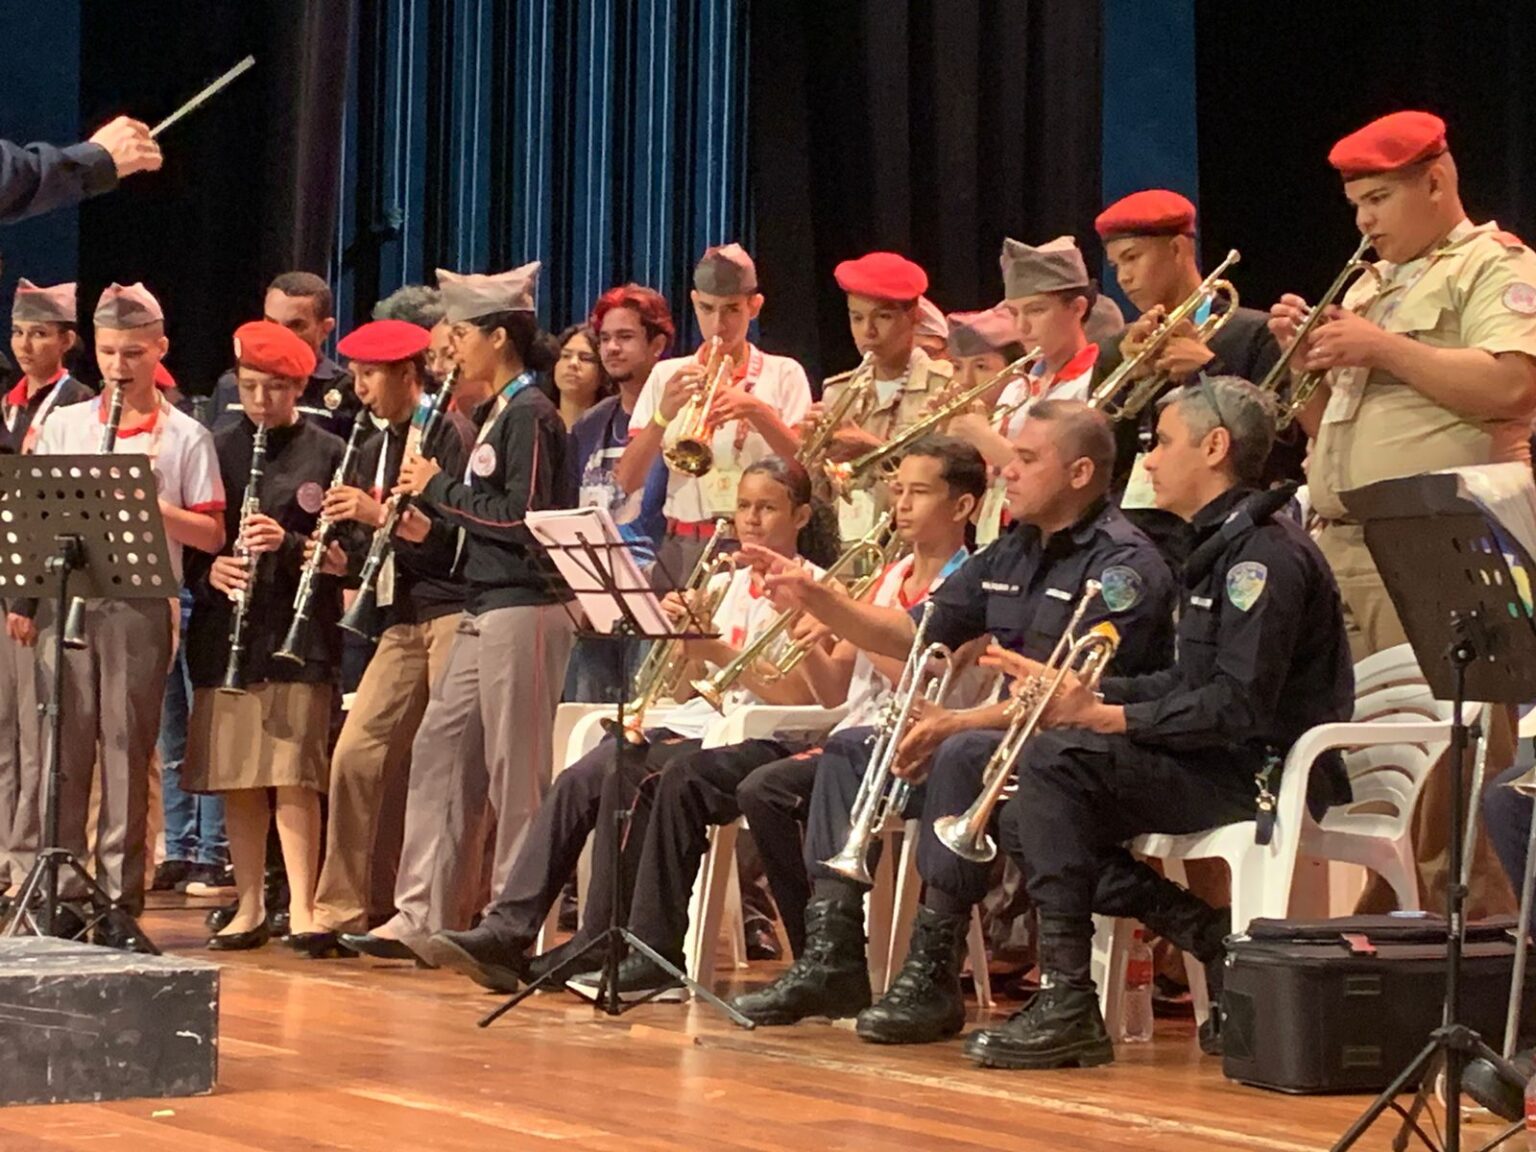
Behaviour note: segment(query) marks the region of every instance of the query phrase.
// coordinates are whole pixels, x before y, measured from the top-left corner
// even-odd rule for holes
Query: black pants
[[[1133,742],[1129,738],[1066,728],[1039,733],[1025,746],[1020,758],[1018,791],[1001,812],[1002,843],[1022,864],[1029,894],[1044,921],[1048,918],[1081,940],[1092,936],[1092,913],[1139,918],[1165,882],[1154,870],[1133,857],[1124,844],[1142,833],[1190,834],[1254,816],[1253,766],[1241,754],[1183,753],[1176,755]]]
[[[688,922],[689,902],[697,872],[708,846],[708,826],[730,824],[742,814],[737,797],[738,786],[756,769],[787,756],[791,748],[777,740],[750,740],[735,745],[705,750],[692,741],[689,748],[666,758],[652,787],[649,817],[632,886],[629,927],[638,937],[669,958],[681,959]],[[589,896],[587,916],[593,915]]]
[[[847,881],[827,868],[823,862],[842,851],[850,834],[853,807],[874,750],[874,728],[862,727],[843,730],[829,738],[817,763],[814,785],[811,796],[804,851],[804,868],[810,880]],[[920,788],[910,798],[902,816],[909,817],[921,810],[922,796]],[[867,866],[873,871],[880,851],[880,839],[874,838]]]
[[[608,928],[615,898],[620,900],[621,921],[632,890],[657,782],[674,759],[700,749],[701,741],[680,739],[663,730],[648,733],[651,743],[618,758],[618,742],[610,735],[586,755],[557,775],[534,819],[492,913],[504,933],[531,942],[573,871],[589,834],[594,834],[592,874],[584,906],[580,937],[589,938]],[[608,864],[617,830],[615,814],[626,809],[631,812],[622,847],[624,890],[619,892]]]
[[[1505,786],[1528,771],[1527,767],[1517,763],[1497,777],[1493,786],[1484,789],[1481,801],[1487,834],[1516,895],[1522,891],[1533,808],[1532,798]]]
[[[931,907],[955,914],[983,901],[990,887],[991,863],[978,864],[962,858],[943,845],[933,832],[934,821],[940,817],[962,813],[974,803],[982,788],[986,764],[1002,740],[1002,730],[970,730],[948,738],[936,750],[926,786],[917,856],[919,873],[926,887],[924,902]],[[1013,852],[1016,846],[1008,843],[1006,827],[1001,850]]]
[[[805,906],[811,897],[810,883],[802,860],[804,828],[821,750],[813,749],[755,768],[737,787],[736,800],[742,814],[748,820],[760,860],[791,947],[796,957],[802,953],[805,941]]]

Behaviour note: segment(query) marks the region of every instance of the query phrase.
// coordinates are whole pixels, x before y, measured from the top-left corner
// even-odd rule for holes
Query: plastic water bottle
[[[1153,997],[1154,963],[1152,950],[1144,938],[1144,930],[1138,926],[1128,952],[1125,979],[1122,1040],[1126,1042],[1147,1042],[1153,1038]]]

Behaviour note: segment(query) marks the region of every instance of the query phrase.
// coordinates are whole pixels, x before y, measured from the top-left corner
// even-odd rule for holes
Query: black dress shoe
[[[194,866],[189,861],[168,859],[159,864],[156,868],[150,891],[176,891],[179,884],[183,883]]]
[[[592,942],[590,938],[585,938],[578,934],[552,949],[528,960],[524,978],[527,983],[532,984],[564,965]],[[582,958],[576,965],[564,973],[566,981],[601,968],[604,953],[600,950],[594,949]]]
[[[229,903],[210,910],[205,917],[205,925],[210,932],[216,934],[232,921],[239,908],[238,900]]]
[[[531,941],[499,934],[493,926],[483,923],[468,931],[445,931],[434,934],[424,947],[426,958],[438,966],[459,972],[483,987],[495,992],[509,994],[516,992],[527,969],[526,950]]]
[[[326,959],[346,957],[354,954],[342,946],[337,933],[326,930],[289,934],[284,940],[291,949],[312,959]]]
[[[367,933],[362,934],[342,933],[337,938],[340,945],[350,952],[375,958],[389,960],[421,960],[418,954],[403,942]]]
[[[623,1002],[628,1003],[644,1000],[658,1002],[680,1002],[689,999],[689,990],[678,980],[642,953],[632,952],[618,965],[617,982],[618,998]],[[592,999],[599,999],[604,973],[602,969],[568,979],[567,984],[571,989]]]
[[[217,934],[211,936],[206,946],[210,951],[235,951],[252,950],[264,946],[271,938],[271,932],[267,923],[263,922],[253,929],[241,932]]]

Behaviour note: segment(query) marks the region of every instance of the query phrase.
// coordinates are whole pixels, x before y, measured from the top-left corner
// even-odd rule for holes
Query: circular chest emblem
[[[470,467],[473,474],[482,478],[487,478],[495,472],[497,464],[497,458],[494,446],[488,443],[481,443],[474,451],[471,457]]]
[[[1503,301],[1506,307],[1518,314],[1528,316],[1536,315],[1536,287],[1524,282],[1517,282],[1509,285],[1503,294]]]
[[[324,490],[320,484],[314,481],[309,481],[302,484],[297,490],[296,497],[297,503],[306,513],[315,514],[319,512],[323,504]]]
[[[343,397],[339,389],[332,388],[323,395],[323,403],[327,410],[334,412],[340,407]]]

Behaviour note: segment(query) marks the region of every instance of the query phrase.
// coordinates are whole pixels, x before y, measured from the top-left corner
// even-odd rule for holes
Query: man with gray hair
[[[1201,378],[1161,400],[1155,445],[1145,461],[1158,505],[1190,524],[1194,543],[1184,568],[1175,665],[1165,671],[1104,679],[1100,697],[1070,674],[1046,711],[1046,728],[1026,744],[1017,764],[1018,791],[1001,812],[1001,842],[1020,864],[1039,917],[1040,996],[1003,1026],[971,1034],[966,1053],[984,1066],[1035,1069],[1105,1064],[1114,1058],[1090,973],[1094,913],[1134,918],[1205,963],[1213,997],[1219,997],[1223,940],[1232,928],[1229,910],[1213,908],[1132,856],[1126,842],[1145,833],[1187,834],[1255,817],[1261,841],[1272,826],[1274,797],[1287,750],[1311,726],[1348,718],[1353,704],[1353,675],[1338,588],[1321,553],[1297,523],[1277,513],[1290,490],[1253,490],[1274,439],[1269,398],[1238,377]],[[1334,757],[1319,761],[1307,784],[1313,815],[1349,796],[1341,763]],[[994,647],[984,659],[1021,679],[1040,669],[1034,662]],[[1201,1048],[1214,1053],[1220,1041],[1218,1015],[1201,1028]]]

